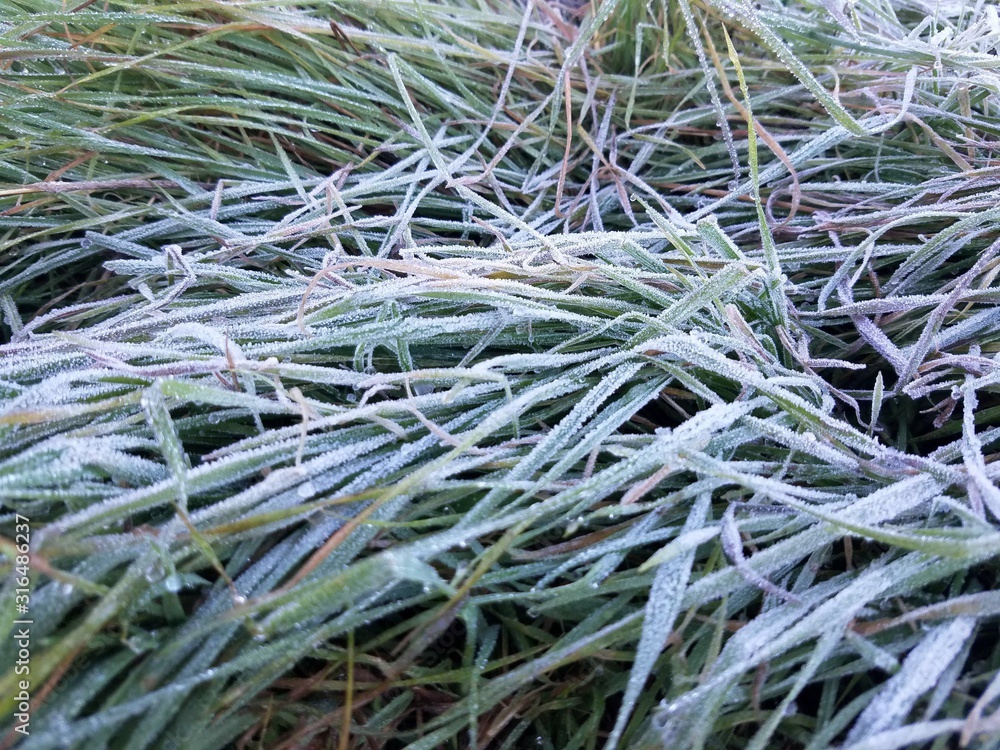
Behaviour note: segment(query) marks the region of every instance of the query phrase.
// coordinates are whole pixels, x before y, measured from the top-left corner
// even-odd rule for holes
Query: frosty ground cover
[[[14,513],[32,519],[32,732],[20,747],[41,748],[732,748],[995,748],[1000,741],[997,566],[1000,312],[1000,18],[987,2],[774,3],[606,0],[587,4],[546,1],[81,3],[0,0],[0,543],[4,629],[16,616]],[[14,642],[0,639],[3,716],[14,714]]]

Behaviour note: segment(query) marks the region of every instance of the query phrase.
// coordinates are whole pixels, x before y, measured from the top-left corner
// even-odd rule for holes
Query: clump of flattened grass
[[[23,747],[497,747],[989,747],[996,741],[997,489],[997,302],[995,12],[949,5],[855,3],[846,9],[723,2],[605,2],[580,13],[565,5],[498,2],[352,3],[51,6],[4,2],[0,126],[0,290],[5,342],[0,351],[0,499],[33,522],[34,727]]]

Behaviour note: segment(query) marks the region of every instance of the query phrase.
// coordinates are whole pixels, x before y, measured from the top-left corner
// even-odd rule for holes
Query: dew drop
[[[310,480],[298,486],[297,491],[297,495],[301,498],[305,499],[314,496],[316,493],[316,488]]]

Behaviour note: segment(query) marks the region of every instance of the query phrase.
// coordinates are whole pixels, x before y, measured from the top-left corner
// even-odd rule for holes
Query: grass
[[[870,0],[840,4],[606,0],[586,6],[510,0],[90,3],[0,0],[0,500],[4,666],[15,662],[15,513],[31,519],[31,736],[5,730],[2,747],[47,748],[546,748],[995,748],[1000,746],[998,395],[1000,228],[1000,21],[986,3]],[[19,674],[3,666],[0,706],[13,728]]]

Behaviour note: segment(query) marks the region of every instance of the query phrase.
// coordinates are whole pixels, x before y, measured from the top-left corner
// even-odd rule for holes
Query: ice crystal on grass
[[[169,8],[123,3],[75,9],[0,0],[0,44],[9,58],[0,79],[0,258],[0,520],[32,519],[33,717],[25,748],[312,747],[787,748],[990,747],[996,744],[998,485],[997,181],[989,144],[996,131],[995,8],[953,3],[758,4],[726,0],[579,3],[314,1],[278,7],[196,2]],[[10,717],[18,675],[0,674],[0,704]],[[0,567],[13,568],[17,548],[0,532]],[[13,613],[11,576],[0,600]],[[15,642],[0,641],[5,666]]]

